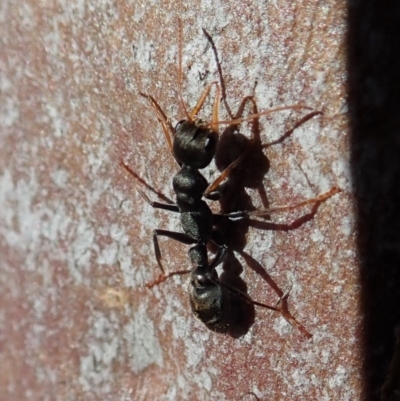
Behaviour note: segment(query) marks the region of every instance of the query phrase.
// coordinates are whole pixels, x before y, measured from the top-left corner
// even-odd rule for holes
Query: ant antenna
[[[182,71],[182,42],[183,44],[182,34],[183,28],[182,24],[182,20],[179,18],[178,22],[179,40],[178,50],[179,62],[178,72],[179,88],[178,98],[181,106],[187,119],[187,120],[192,121],[192,120],[187,109],[183,100],[183,95],[182,97],[183,89],[183,85],[182,80],[183,82]]]
[[[223,78],[223,76],[221,64],[218,55],[217,49],[213,40],[210,34],[203,28],[201,29],[209,42],[212,48],[214,55],[216,63],[219,76],[222,98],[225,107],[230,117],[234,119],[233,114],[226,100],[226,89],[225,82]]]

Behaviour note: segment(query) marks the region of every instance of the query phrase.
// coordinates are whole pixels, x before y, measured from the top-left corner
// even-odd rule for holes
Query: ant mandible
[[[216,200],[220,198],[218,187],[249,152],[251,145],[235,160],[210,184],[199,171],[209,165],[216,154],[220,125],[236,126],[245,121],[252,121],[262,116],[283,110],[292,110],[296,111],[310,108],[300,104],[256,112],[245,118],[237,114],[232,120],[219,120],[220,87],[217,82],[210,83],[203,92],[194,108],[189,112],[186,108],[182,96],[182,29],[180,25],[179,34],[180,43],[179,50],[179,100],[186,117],[181,120],[173,127],[169,119],[153,96],[140,92],[140,95],[148,99],[161,125],[169,150],[180,167],[180,171],[173,177],[173,187],[176,197],[176,204],[169,204],[151,201],[141,190],[137,189],[142,198],[153,207],[179,213],[183,233],[157,229],[153,233],[154,253],[162,274],[146,287],[150,288],[161,283],[171,276],[190,273],[190,305],[195,316],[214,331],[226,331],[229,319],[230,301],[230,293],[249,303],[278,312],[290,323],[297,326],[307,337],[311,336],[308,332],[288,311],[286,300],[287,296],[281,297],[282,307],[272,306],[254,301],[245,293],[220,281],[215,268],[225,259],[228,247],[222,232],[215,226],[223,223],[224,219],[238,219],[269,214],[274,211],[290,210],[308,204],[321,202],[338,192],[338,188],[333,188],[329,191],[316,197],[296,204],[254,211],[242,211],[225,214],[213,213],[204,199]],[[161,254],[158,240],[158,236],[165,236],[191,246],[188,253],[193,269],[166,273],[161,262]],[[214,85],[216,89],[211,122],[205,122],[197,117]],[[209,263],[207,245],[211,242],[217,246],[218,250],[213,260]],[[242,100],[239,110],[243,110],[247,102],[253,102],[253,111],[257,110],[253,96],[248,96]],[[137,180],[137,174],[121,161],[121,166]]]

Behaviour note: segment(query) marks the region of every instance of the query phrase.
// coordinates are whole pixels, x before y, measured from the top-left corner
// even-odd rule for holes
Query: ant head
[[[190,289],[190,303],[193,314],[209,328],[214,331],[219,332],[225,332],[227,328],[227,319],[229,316],[230,300],[229,293],[225,288],[218,284],[218,276],[214,269],[213,273],[203,273],[203,267],[199,266],[194,269],[191,274]]]
[[[173,153],[178,162],[182,164],[191,166],[200,169],[208,166],[215,155],[218,141],[218,134],[214,131],[201,125],[201,121],[196,121],[182,120],[176,124],[173,145]]]

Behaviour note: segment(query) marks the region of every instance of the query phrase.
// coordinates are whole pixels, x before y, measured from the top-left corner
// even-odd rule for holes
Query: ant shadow
[[[241,133],[238,125],[229,126],[220,134],[215,161],[216,167],[221,172],[242,155],[245,149],[250,149],[242,160],[231,172],[225,181],[219,186],[221,215],[239,211],[252,211],[257,209],[245,189],[257,189],[264,209],[270,208],[267,195],[263,185],[264,178],[270,168],[270,161],[263,151],[267,147],[282,143],[299,127],[315,116],[323,113],[314,111],[299,119],[292,127],[276,140],[263,145],[261,138],[259,119],[254,119],[251,124],[251,139]],[[248,295],[247,286],[240,276],[243,271],[243,267],[237,258],[235,252],[241,256],[249,267],[254,271],[273,289],[280,299],[284,298],[284,293],[262,265],[243,250],[246,244],[246,235],[250,227],[262,230],[288,231],[296,229],[307,222],[313,219],[321,203],[317,201],[310,211],[288,224],[279,224],[268,221],[251,219],[231,220],[227,218],[218,227],[225,237],[228,248],[227,255],[222,266],[221,282],[239,290]],[[255,322],[255,306],[232,294],[230,319],[227,334],[235,338],[243,336]],[[217,65],[223,102],[230,119],[240,118],[244,112],[246,100],[244,100],[234,116],[226,100],[226,88],[218,55],[215,45],[210,35],[203,30],[212,48]],[[258,114],[257,106],[253,99],[249,97],[253,104],[252,114]]]
[[[219,145],[215,159],[218,170],[222,171],[242,154],[244,149],[250,147],[251,151],[231,173],[225,182],[219,188],[221,196],[220,203],[221,213],[225,214],[238,211],[250,211],[257,210],[245,189],[257,189],[264,208],[269,208],[269,202],[263,185],[263,181],[270,168],[270,161],[262,151],[266,146],[261,143],[259,126],[258,121],[254,121],[252,131],[253,141],[231,127],[225,130],[221,135]],[[317,201],[310,211],[290,223],[285,224],[273,223],[269,221],[252,219],[233,220],[227,219],[218,227],[224,235],[228,246],[228,253],[222,267],[223,271],[220,277],[221,282],[229,285],[247,294],[247,286],[240,276],[243,271],[243,267],[237,258],[235,252],[241,256],[249,267],[254,271],[275,291],[279,298],[283,297],[284,293],[262,265],[243,250],[246,245],[246,235],[250,227],[262,230],[289,231],[294,230],[313,219],[321,203]],[[234,337],[239,337],[244,335],[254,323],[255,313],[254,305],[246,302],[240,297],[232,297],[232,306],[231,319],[228,334]],[[291,134],[295,128],[288,131],[276,142],[283,140]],[[301,124],[314,116],[318,113],[311,113],[301,120]]]
[[[241,155],[244,149],[251,148],[249,154],[245,156],[241,163],[233,170],[226,180],[219,188],[221,197],[219,201],[222,215],[238,211],[252,211],[257,209],[245,189],[257,189],[263,206],[266,210],[270,205],[263,185],[263,181],[270,168],[270,161],[263,152],[266,146],[261,143],[259,124],[256,119],[252,125],[252,140],[242,134],[234,127],[228,127],[221,135],[215,159],[218,170],[222,171]],[[313,219],[318,210],[321,202],[316,202],[309,212],[289,223],[283,224],[263,220],[249,219],[233,220],[227,219],[218,227],[224,235],[228,246],[228,254],[222,265],[223,272],[220,277],[221,282],[229,285],[247,294],[247,286],[240,276],[243,271],[243,267],[237,258],[235,252],[243,258],[248,266],[260,276],[276,293],[280,298],[284,297],[284,293],[262,265],[243,250],[246,245],[246,235],[250,227],[262,230],[287,231],[294,230]],[[235,338],[245,335],[254,323],[255,313],[254,305],[246,302],[240,297],[232,297],[232,308],[237,308],[231,312],[232,321],[230,323],[228,334]],[[270,144],[280,143],[289,136],[299,126],[315,116],[319,112],[313,112],[304,117],[276,141]],[[264,216],[268,220],[270,216]]]

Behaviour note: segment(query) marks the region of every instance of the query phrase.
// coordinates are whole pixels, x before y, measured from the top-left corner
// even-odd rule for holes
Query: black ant
[[[148,99],[161,125],[170,151],[180,167],[180,171],[173,177],[173,188],[176,195],[176,204],[169,204],[151,201],[139,188],[138,191],[145,201],[154,207],[179,213],[183,233],[158,229],[154,230],[153,238],[156,260],[162,272],[158,278],[146,286],[150,288],[161,283],[171,276],[190,273],[190,304],[194,315],[213,331],[226,331],[229,324],[230,294],[237,296],[248,303],[279,312],[292,324],[296,325],[307,337],[311,336],[289,312],[286,301],[288,294],[279,297],[283,307],[272,306],[254,301],[245,293],[220,281],[215,268],[225,259],[228,248],[223,233],[215,226],[229,219],[240,219],[252,216],[263,216],[275,211],[289,210],[311,203],[320,203],[339,191],[336,187],[325,193],[297,204],[253,211],[242,211],[224,214],[213,213],[203,198],[217,201],[220,197],[218,187],[249,152],[251,145],[235,160],[210,184],[199,171],[209,165],[215,156],[219,136],[218,125],[236,126],[245,121],[252,121],[273,112],[283,110],[300,110],[309,108],[302,105],[285,106],[255,113],[244,118],[237,114],[233,119],[222,121],[218,120],[220,89],[218,83],[212,82],[206,88],[192,111],[188,112],[181,97],[182,81],[182,58],[180,45],[179,50],[179,78],[180,88],[179,99],[186,117],[173,126],[158,103],[151,95],[139,93]],[[161,263],[161,254],[157,236],[165,236],[191,246],[188,253],[193,269],[166,273]],[[213,86],[216,90],[211,123],[202,121],[197,116]],[[218,249],[214,259],[209,263],[207,246],[210,242],[216,245]],[[242,110],[247,102],[252,102],[256,111],[255,102],[251,95],[243,99],[239,110]],[[121,163],[125,170],[138,179],[137,175],[125,164]]]

